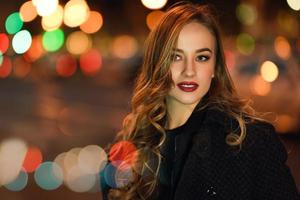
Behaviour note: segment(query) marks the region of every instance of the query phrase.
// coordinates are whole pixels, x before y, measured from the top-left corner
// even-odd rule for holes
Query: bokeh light
[[[236,9],[236,15],[240,22],[245,25],[253,25],[255,22],[257,18],[257,11],[255,7],[249,4],[247,4],[241,3],[243,4],[239,4]]]
[[[46,190],[54,190],[58,188],[63,182],[63,172],[59,165],[56,164],[56,163],[48,161],[41,164],[36,170],[34,174],[34,178],[37,184],[42,188]]]
[[[30,47],[26,53],[24,55],[25,59],[29,62],[33,62],[40,58],[41,56],[45,54],[45,50],[43,48],[42,40],[42,36],[38,35],[39,36],[34,36],[32,40],[32,43]]]
[[[254,38],[250,35],[245,33],[242,33],[238,35],[236,42],[237,48],[241,54],[248,55],[252,54],[255,48],[255,42]]]
[[[117,167],[115,173],[115,183],[117,188],[121,188],[127,186],[133,178],[133,173],[132,169],[134,168],[126,166],[124,166],[126,167],[122,166],[121,167]]]
[[[58,0],[32,0],[33,3],[36,8],[37,12],[40,16],[47,16],[52,14],[56,9],[58,5]]]
[[[0,185],[3,185],[8,184],[12,182],[18,177],[20,172],[22,168],[23,160],[24,160],[27,149],[27,145],[26,144],[23,140],[16,138],[9,138],[11,139],[6,139],[1,142],[0,145]]]
[[[99,175],[91,174],[87,173],[84,171],[78,166],[75,166],[69,170],[67,176],[66,181],[68,188],[75,192],[86,192],[92,189],[96,183],[97,178],[95,177]]]
[[[76,71],[77,67],[76,59],[69,54],[62,54],[57,58],[56,65],[56,70],[57,74],[63,77],[69,77],[73,75]]]
[[[58,5],[56,10],[50,15],[42,17],[41,23],[44,30],[49,31],[51,31],[59,28],[63,22],[63,7],[60,5]]]
[[[98,73],[100,70],[102,66],[102,57],[100,53],[100,52],[95,49],[92,49],[87,52],[81,55],[80,58],[80,67],[83,73],[88,76],[92,76]]]
[[[109,155],[109,159],[113,165],[117,167],[121,164],[126,167],[132,167],[137,158],[137,150],[134,144],[128,141],[120,141],[116,143],[110,148]],[[125,163],[120,163],[120,161],[123,162]]]
[[[12,70],[12,63],[10,58],[6,56],[1,56],[2,58],[2,62],[0,66],[0,78],[5,78],[9,76]]]
[[[260,96],[265,96],[270,92],[271,88],[271,84],[263,79],[260,75],[257,75],[253,77],[250,82],[250,88],[253,94]]]
[[[115,176],[116,175],[117,167],[113,165],[111,164],[113,163],[109,163],[105,168],[103,172],[103,176],[106,183],[108,185],[113,188],[117,188]]]
[[[285,60],[289,59],[291,55],[291,47],[289,43],[285,37],[280,36],[276,37],[276,38],[274,42],[274,48],[277,55],[281,58]]]
[[[37,16],[37,14],[36,7],[33,5],[32,1],[27,1],[25,2],[24,2],[20,8],[19,13],[20,11],[20,18],[21,16],[22,21],[27,22],[33,21]]]
[[[13,181],[3,186],[7,189],[11,191],[20,191],[24,189],[27,185],[28,181],[28,174],[24,171],[20,171],[20,172],[16,179]]]
[[[152,9],[159,9],[165,6],[167,2],[167,0],[141,0],[142,4],[147,8]]]
[[[12,34],[14,34],[21,30],[21,29],[23,26],[23,22],[20,16],[19,12],[15,12],[11,14],[7,17],[7,18],[5,22],[5,26],[7,33]]]
[[[290,8],[297,11],[300,10],[300,1],[298,0],[287,0],[287,2]]]
[[[298,37],[299,35],[299,26],[298,19],[293,15],[291,15],[291,13],[285,11],[279,10],[277,17],[277,21],[279,25],[280,32],[284,33],[286,36],[293,37]]]
[[[52,52],[56,51],[61,48],[64,43],[64,32],[62,30],[58,29],[55,30],[47,32],[46,31],[43,35],[42,41],[44,49],[50,52]]]
[[[19,78],[23,78],[27,76],[30,73],[31,69],[31,64],[27,62],[26,61],[23,57],[18,57],[14,60],[13,65],[13,72],[15,76]]]
[[[73,54],[78,55],[83,53],[90,49],[92,45],[92,41],[89,35],[81,31],[75,31],[69,35],[66,41],[66,47],[69,52]]]
[[[294,118],[291,116],[287,114],[281,114],[279,115],[278,115],[276,120],[275,123],[275,127],[277,132],[282,133],[286,133],[293,130],[295,128],[296,122],[295,118]]]
[[[138,44],[135,38],[131,36],[127,35],[121,35],[117,37],[113,40],[113,41],[111,49],[113,55],[119,58],[126,59],[133,57],[137,52],[138,50]]]
[[[269,61],[265,61],[261,66],[260,71],[261,76],[264,80],[268,82],[272,82],[276,80],[278,76],[279,72],[278,68],[273,62]]]
[[[30,47],[32,43],[32,38],[30,32],[26,30],[21,30],[23,31],[20,31],[16,34],[14,36],[12,42],[12,46],[14,50],[17,54],[22,54],[26,52]]]
[[[78,156],[78,166],[85,172],[91,174],[97,174],[102,170],[103,170],[107,162],[107,156],[104,150],[100,147],[96,145],[88,145],[81,150]]]
[[[159,22],[162,17],[163,17],[164,13],[163,11],[157,10],[153,10],[155,11],[151,11],[147,16],[146,19],[146,23],[149,29],[152,30]]]
[[[9,40],[8,36],[4,33],[0,33],[0,52],[3,54],[6,52],[9,47]]]
[[[99,12],[95,11],[91,11],[89,12],[89,16],[88,18],[84,23],[80,25],[80,29],[84,32],[89,34],[96,33],[103,25],[103,18],[101,14]]]
[[[82,148],[76,147],[78,148],[73,148],[67,152],[65,156],[64,155],[64,160],[63,162],[65,171],[68,172],[73,168],[73,167],[78,165],[78,158],[79,152],[80,152]]]
[[[23,167],[26,172],[31,173],[29,172],[34,172],[38,166],[42,163],[43,157],[40,149],[36,147],[29,147],[26,154],[23,164]]]
[[[68,1],[64,8],[64,24],[70,27],[76,27],[81,25],[88,19],[89,15],[89,8],[85,0],[71,0],[69,1]]]

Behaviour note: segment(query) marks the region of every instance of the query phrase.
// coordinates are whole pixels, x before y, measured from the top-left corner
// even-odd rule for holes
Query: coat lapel
[[[175,137],[175,162],[173,170],[173,183],[178,183],[178,179],[180,178],[180,175],[192,144],[193,137],[201,125],[206,114],[206,109],[199,111],[194,111],[188,120],[186,125],[184,128],[182,133]],[[173,185],[174,189],[176,188],[176,185]]]

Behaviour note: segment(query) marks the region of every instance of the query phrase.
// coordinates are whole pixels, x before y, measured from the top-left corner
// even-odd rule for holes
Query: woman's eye
[[[209,60],[210,57],[209,56],[201,55],[199,56],[197,56],[196,59],[198,61],[205,61]]]
[[[177,61],[181,59],[181,56],[177,54],[172,55],[171,57],[173,61]]]

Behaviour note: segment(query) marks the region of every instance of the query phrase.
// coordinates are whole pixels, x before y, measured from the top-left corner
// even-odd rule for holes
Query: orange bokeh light
[[[28,149],[23,163],[23,167],[26,172],[31,173],[29,172],[34,172],[36,169],[41,163],[43,159],[41,151],[38,148],[34,147],[29,147]]]
[[[36,36],[34,37],[33,37],[31,46],[28,51],[24,54],[25,59],[28,61],[33,62],[40,58],[45,52],[45,50],[43,48],[42,41],[42,37],[40,36]]]
[[[87,21],[80,26],[80,28],[83,32],[91,34],[97,32],[103,25],[103,19],[102,15],[98,12],[94,11],[90,11],[89,17],[88,17]]]
[[[76,72],[77,66],[75,58],[68,54],[64,54],[66,55],[61,55],[57,60],[56,66],[56,70],[57,74],[63,77],[69,77],[73,75]]]
[[[101,68],[102,64],[102,58],[100,53],[95,49],[92,49],[85,53],[80,56],[80,67],[82,71],[85,75],[92,76],[96,74]]]
[[[159,22],[162,17],[163,17],[164,13],[165,12],[158,10],[156,10],[151,12],[147,15],[146,19],[146,23],[149,29],[152,30]]]
[[[26,1],[28,2],[24,2],[20,8],[19,12],[20,12],[21,19],[25,22],[29,22],[34,20],[37,16],[37,12],[36,8],[33,4],[32,1]]]

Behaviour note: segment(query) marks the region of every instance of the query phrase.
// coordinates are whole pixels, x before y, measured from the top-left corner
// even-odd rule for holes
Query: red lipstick
[[[180,88],[179,89],[185,92],[191,92],[195,91],[198,87],[199,85],[197,83],[193,82],[189,82],[183,81],[185,82],[181,82],[176,85]]]

